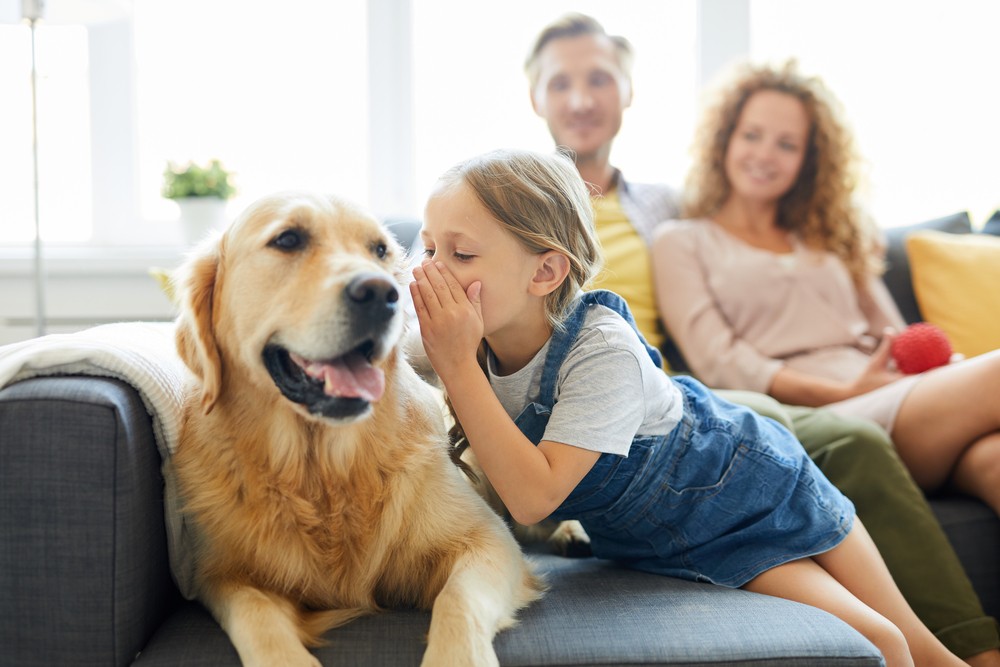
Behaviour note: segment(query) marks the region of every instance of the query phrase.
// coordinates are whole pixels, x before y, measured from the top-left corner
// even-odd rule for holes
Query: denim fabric
[[[685,411],[681,424],[666,436],[635,436],[628,457],[604,454],[551,517],[555,519],[579,519],[590,536],[595,556],[618,560],[634,569],[737,588],[765,570],[785,562],[825,551],[838,544],[852,527],[855,507],[822,476],[789,431],[745,408],[720,399],[692,378],[673,378],[684,395]],[[529,404],[514,422],[536,446],[542,439],[554,400],[555,375],[578,335],[587,308],[596,303],[614,309],[631,323],[625,302],[610,292],[586,292],[561,331],[554,333],[545,362],[538,403]]]

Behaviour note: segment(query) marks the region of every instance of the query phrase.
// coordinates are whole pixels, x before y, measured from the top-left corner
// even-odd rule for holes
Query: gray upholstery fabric
[[[411,218],[394,218],[385,220],[384,223],[407,252],[412,254],[418,244],[419,232],[422,224],[419,219]]]
[[[0,467],[5,481],[0,485],[0,609],[4,610],[0,631],[1,662],[5,665],[123,665],[131,661],[171,607],[174,594],[167,567],[159,457],[153,441],[149,417],[134,390],[115,380],[52,377],[28,380],[0,390]]]
[[[968,213],[964,211],[947,216],[907,226],[886,229],[886,269],[883,279],[907,323],[923,321],[915,296],[912,284],[912,278],[905,245],[906,236],[915,231],[934,230],[952,233],[971,233],[971,223]]]
[[[982,232],[983,233],[1000,236],[1000,209],[997,209],[991,216],[984,225]]]
[[[519,624],[497,636],[495,644],[502,666],[571,665],[767,665],[878,665],[881,659],[874,647],[842,622],[814,608],[766,596],[631,571],[592,558],[572,559],[547,555],[535,557],[547,573],[550,589],[547,595],[524,611]],[[314,651],[324,664],[419,666],[430,613],[411,611],[394,611],[360,619],[326,634],[329,644]],[[190,603],[166,622],[135,663],[143,667],[239,665],[237,655],[222,631],[201,607]]]

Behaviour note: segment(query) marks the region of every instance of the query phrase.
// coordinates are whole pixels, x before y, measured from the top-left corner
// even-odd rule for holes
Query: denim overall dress
[[[824,478],[794,437],[776,422],[721,399],[690,377],[665,378],[679,385],[684,401],[683,417],[669,435],[634,437],[627,457],[602,452],[595,465],[549,518],[579,520],[591,538],[594,555],[640,570],[738,588],[763,571],[789,561],[821,553],[836,546],[850,530],[854,515],[854,505]],[[558,372],[581,329],[587,309],[599,304],[618,312],[641,338],[625,300],[610,291],[583,292],[563,329],[554,332],[544,361],[538,402],[527,405],[514,422],[536,446],[542,439],[553,405]],[[653,362],[660,367],[660,354],[643,340]]]

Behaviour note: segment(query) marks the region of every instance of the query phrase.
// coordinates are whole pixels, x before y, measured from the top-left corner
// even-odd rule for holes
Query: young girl
[[[923,490],[932,491],[947,484],[982,500],[1000,514],[1000,400],[1000,351],[991,352],[918,375],[902,376],[890,362],[891,332],[905,325],[879,274],[876,231],[854,202],[856,163],[852,140],[837,103],[820,79],[802,75],[791,62],[783,67],[740,65],[720,87],[713,105],[704,113],[695,146],[695,160],[686,185],[685,219],[659,225],[652,246],[658,303],[663,319],[696,376],[713,387],[765,391],[784,403],[826,407],[842,415],[872,419],[889,433],[902,459]]]
[[[580,292],[599,266],[589,195],[573,164],[563,156],[501,151],[470,159],[442,176],[427,204],[422,237],[428,257],[415,270],[411,291],[427,356],[440,378],[477,460],[516,521],[529,525],[547,517],[579,519],[591,537],[594,554],[642,570],[755,591],[804,602],[836,614],[871,640],[893,666],[919,663],[960,664],[917,619],[901,595],[849,502],[819,473],[792,435],[773,422],[718,398],[693,379],[671,378],[658,369],[659,356],[639,335],[625,303],[612,292]]]

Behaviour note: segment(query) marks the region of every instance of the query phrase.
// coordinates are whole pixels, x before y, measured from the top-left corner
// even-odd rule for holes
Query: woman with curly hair
[[[872,419],[885,428],[918,484],[928,491],[947,485],[981,499],[1000,514],[1000,352],[993,352],[916,375],[903,376],[890,361],[891,340],[905,324],[882,281],[877,230],[852,200],[858,179],[853,139],[841,116],[840,106],[819,79],[801,75],[793,62],[780,67],[741,65],[721,88],[703,118],[696,139],[694,164],[686,185],[685,219],[660,225],[652,246],[658,305],[665,323],[694,373],[709,386],[764,391],[784,403],[828,407],[838,413]]]

